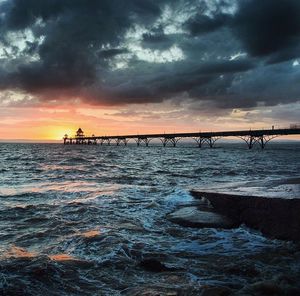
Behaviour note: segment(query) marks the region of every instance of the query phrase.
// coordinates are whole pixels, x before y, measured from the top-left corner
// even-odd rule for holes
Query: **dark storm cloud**
[[[235,15],[220,13],[210,16],[202,14],[198,14],[190,19],[185,24],[188,30],[192,35],[196,36],[214,31],[222,27],[230,27],[234,33],[241,42],[248,53],[254,56],[266,56],[274,54],[270,59],[270,63],[280,62],[294,57],[299,55],[300,28],[300,1],[296,0],[240,0],[237,12]]]
[[[160,34],[156,34],[147,33],[143,34],[143,41],[147,43],[147,42],[152,43],[159,43],[164,42],[169,40],[169,38],[167,36],[162,33]]]
[[[293,60],[300,56],[300,2],[296,0],[243,0],[221,1],[146,0],[88,0],[8,0],[0,3],[0,89],[5,90],[15,90],[35,96],[41,101],[57,99],[64,100],[80,99],[88,103],[113,105],[118,104],[161,102],[166,99],[188,98],[197,102],[207,102],[217,108],[253,107],[262,102],[267,105],[294,102],[300,99],[299,76],[300,66],[292,66]]]
[[[206,63],[201,66],[195,73],[202,74],[215,74],[234,73],[243,72],[251,69],[255,66],[253,62],[249,60],[234,60],[230,61],[219,61],[211,63]]]
[[[195,36],[214,31],[223,26],[226,25],[230,18],[228,15],[224,14],[220,14],[214,17],[210,17],[206,15],[200,14],[201,15],[196,15],[196,16],[187,21],[185,25],[191,34]]]
[[[138,102],[148,103],[153,102],[160,102],[167,98],[175,97],[179,94],[186,93],[192,97],[205,99],[214,95],[214,100],[218,100],[217,97],[226,94],[226,90],[231,84],[235,73],[241,73],[250,70],[256,66],[251,60],[243,60],[241,61],[216,61],[203,63],[201,66],[194,66],[185,62],[181,62],[177,63],[175,73],[172,65],[167,69],[159,65],[152,65],[151,72],[157,73],[153,77],[143,76],[135,77],[135,79],[126,81],[126,83],[118,83],[105,90],[107,102],[104,98],[105,103],[116,104],[121,104],[125,102],[135,103]],[[128,70],[124,70],[124,75],[132,76]],[[120,80],[123,81],[121,76]]]
[[[145,48],[155,49],[159,49],[164,50],[169,48],[173,45],[174,41],[171,37],[167,36],[162,32],[151,32],[147,33],[144,33],[142,37],[142,46]]]
[[[107,58],[111,58],[117,55],[124,54],[124,53],[128,53],[128,50],[125,48],[111,48],[113,49],[103,50],[99,52],[99,57],[109,59]]]
[[[264,56],[280,52],[287,49],[291,49],[299,44],[300,32],[300,0],[251,0],[253,1],[246,0],[241,2],[238,13],[234,16],[232,25],[234,30],[238,37],[243,43],[247,51],[254,56]]]
[[[137,22],[142,18],[143,22],[147,22],[156,18],[160,11],[158,6],[150,1],[130,1],[110,0],[96,1],[70,0],[58,1],[48,0],[40,1],[32,0],[26,1],[16,0],[5,6],[7,9],[5,23],[8,31],[24,30],[31,27],[36,37],[44,36],[44,42],[37,47],[37,42],[29,43],[26,50],[29,52],[36,48],[39,56],[39,61],[20,66],[12,77],[17,86],[29,91],[39,91],[43,89],[78,86],[94,82],[96,78],[97,55],[107,59],[109,54],[116,55],[121,50],[101,50],[101,46],[106,44],[117,45],[124,32],[131,26],[133,20]],[[40,26],[35,23],[42,22]]]

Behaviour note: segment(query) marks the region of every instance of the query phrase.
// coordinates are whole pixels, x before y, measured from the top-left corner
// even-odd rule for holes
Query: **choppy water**
[[[293,187],[276,181],[300,178],[300,144],[270,144],[266,151],[249,150],[242,144],[220,144],[218,149],[200,149],[188,147],[165,148],[161,147],[109,146],[64,146],[60,144],[0,144],[0,253],[0,294],[10,295],[142,295],[142,291],[152,289],[153,295],[159,291],[168,295],[200,295],[202,288],[210,286],[226,286],[236,293],[258,295],[254,283],[261,281],[276,281],[279,286],[274,288],[291,293],[299,286],[300,268],[300,245],[268,239],[244,227],[232,230],[200,229],[184,228],[167,221],[165,216],[179,205],[194,202],[188,191],[193,188],[206,188],[211,190],[222,187],[241,188],[241,184],[251,181],[252,185],[247,187],[247,193],[263,188],[261,182],[276,184],[280,195],[292,196],[299,188],[299,183],[291,181]],[[139,264],[140,260],[154,258],[178,270],[159,273],[146,271]],[[274,186],[269,186],[269,190],[274,191]]]

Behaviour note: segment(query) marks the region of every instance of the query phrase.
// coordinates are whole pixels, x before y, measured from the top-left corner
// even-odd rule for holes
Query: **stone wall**
[[[190,193],[196,198],[206,198],[211,204],[216,212],[226,216],[241,224],[243,223],[249,227],[260,231],[265,235],[272,238],[287,240],[300,241],[300,199],[290,199],[274,198],[254,196],[246,196],[209,192],[203,192],[194,190]]]

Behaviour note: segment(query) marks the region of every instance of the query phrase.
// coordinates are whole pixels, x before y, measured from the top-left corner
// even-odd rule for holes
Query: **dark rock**
[[[260,272],[254,267],[256,266],[242,265],[238,265],[234,264],[230,266],[224,268],[224,270],[228,273],[239,276],[244,276],[252,278],[260,275]]]
[[[148,271],[155,272],[156,272],[175,271],[179,269],[168,267],[156,259],[143,259],[139,264],[139,266]]]
[[[174,212],[167,215],[167,219],[172,222],[183,226],[192,227],[196,227],[196,228],[200,227],[227,228],[232,228],[236,226],[231,219],[217,213],[199,210],[197,207],[184,207]]]
[[[196,206],[201,210],[205,210],[209,211],[214,209],[213,208],[211,204],[208,199],[207,199],[203,197],[204,198],[197,198],[195,205]]]
[[[190,287],[179,288],[163,287],[162,286],[156,287],[144,286],[140,285],[137,287],[129,288],[129,289],[122,293],[122,295],[135,296],[186,296],[184,295],[193,296],[199,296],[199,294],[198,289],[192,286]]]
[[[201,296],[228,296],[232,294],[232,292],[230,288],[219,286],[215,286],[217,287],[205,287],[202,291],[200,295]]]
[[[300,199],[290,199],[274,198],[254,196],[243,196],[218,193],[191,191],[192,195],[197,198],[202,198],[204,197],[209,200],[215,211],[232,219],[237,223],[245,223],[248,227],[259,230],[265,235],[272,238],[282,239],[287,240],[300,241]]]
[[[283,289],[277,284],[273,281],[260,281],[245,287],[236,294],[241,295],[255,295],[259,296],[268,295],[276,295],[278,296],[283,295],[287,295]]]
[[[127,291],[129,292],[125,294],[127,295],[134,296],[176,296],[180,295],[175,291],[177,290],[166,289],[165,288],[163,292],[161,288],[151,288],[143,287],[141,288],[137,288]]]

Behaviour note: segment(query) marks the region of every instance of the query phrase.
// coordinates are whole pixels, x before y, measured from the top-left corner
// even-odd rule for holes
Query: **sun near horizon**
[[[32,122],[32,116],[28,115],[29,119],[25,118],[18,122],[12,120],[1,126],[0,127],[0,141],[12,141],[19,140],[41,142],[61,142],[66,134],[69,137],[74,137],[79,127],[83,130],[86,136],[96,135],[97,136],[110,136],[119,135],[140,134],[200,132],[245,130],[254,129],[288,128],[291,126],[287,123],[275,126],[265,122],[258,122],[250,124],[249,122],[244,123],[241,121],[235,122],[234,118],[229,120],[224,118],[223,120],[228,122],[225,127],[221,118],[215,122],[205,121],[201,125],[201,120],[192,124],[190,122],[164,119],[153,123],[151,121],[143,122],[135,122],[130,119],[121,117],[112,119],[113,116],[106,114],[107,120],[93,116],[83,115],[84,120],[80,120],[74,119],[69,111],[60,112],[59,118],[56,118],[55,112],[53,117],[40,118]],[[300,140],[300,136],[296,135],[292,136],[283,136],[278,139],[284,140]],[[85,109],[81,109],[76,112],[77,116],[83,111],[84,114]],[[103,113],[103,111],[99,110],[97,111]],[[34,109],[32,114],[35,114]],[[60,116],[64,113],[63,117]]]
[[[277,1],[250,0],[246,1],[191,1],[188,6],[182,1],[138,1],[120,2],[121,10],[104,1],[58,1],[57,5],[36,5],[37,1],[0,0],[0,21],[1,25],[0,60],[0,140],[24,139],[29,140],[59,140],[66,134],[73,134],[80,125],[87,134],[110,135],[234,130],[288,127],[292,124],[299,124],[300,104],[300,89],[299,85],[300,69],[299,40],[300,32],[297,0],[285,0],[286,6]],[[280,18],[280,31],[277,22]]]

